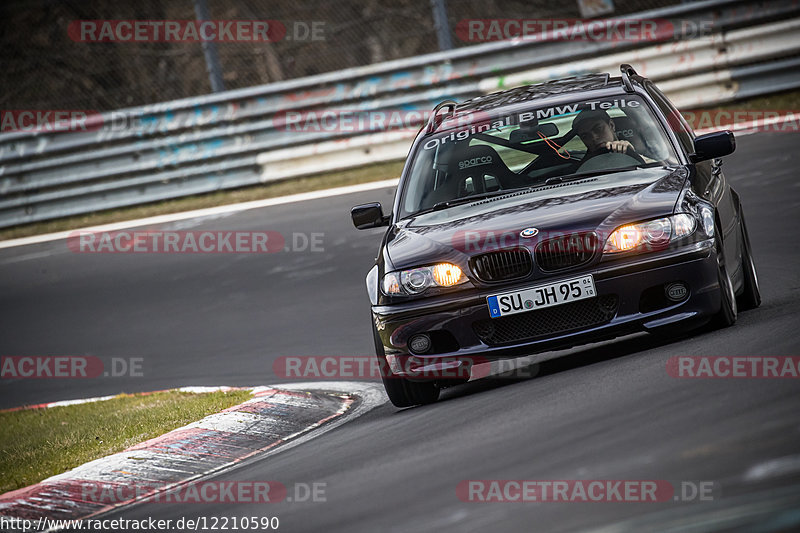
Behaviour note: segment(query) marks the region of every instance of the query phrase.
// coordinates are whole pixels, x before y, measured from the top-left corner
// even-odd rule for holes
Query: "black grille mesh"
[[[516,249],[498,251],[484,254],[473,258],[472,263],[472,268],[476,276],[481,280],[485,282],[492,282],[503,281],[522,278],[530,274],[532,267],[532,260],[530,252],[526,249],[522,248],[514,248]]]
[[[597,251],[599,247],[599,240],[595,232],[576,233],[549,239],[538,244],[535,251],[537,266],[544,271],[555,271],[578,266],[588,263]]]
[[[488,345],[496,345],[533,339],[599,325],[610,321],[616,313],[618,305],[617,295],[606,295],[598,297],[528,312],[524,312],[500,318],[477,321],[473,324],[473,329],[479,338]]]

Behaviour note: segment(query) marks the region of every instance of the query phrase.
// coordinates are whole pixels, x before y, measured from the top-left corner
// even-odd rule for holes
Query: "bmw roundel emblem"
[[[533,237],[537,235],[539,231],[537,228],[525,228],[520,232],[520,236],[524,238],[529,238]]]

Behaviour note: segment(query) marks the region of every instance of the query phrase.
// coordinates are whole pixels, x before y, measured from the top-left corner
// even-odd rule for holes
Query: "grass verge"
[[[0,413],[0,494],[30,485],[88,462],[122,450],[248,400],[252,396],[248,390],[196,394],[174,391],[161,392],[145,395],[120,395],[110,400],[42,409],[31,409]]]

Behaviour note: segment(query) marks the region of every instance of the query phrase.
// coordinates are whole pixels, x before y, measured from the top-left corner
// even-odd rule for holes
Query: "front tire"
[[[439,398],[440,388],[430,381],[422,382],[414,382],[393,373],[386,359],[383,344],[373,323],[373,332],[376,354],[380,362],[380,367],[386,369],[380,374],[383,384],[390,401],[397,407],[408,407],[433,403]]]
[[[738,307],[742,310],[746,310],[758,308],[761,304],[761,297],[757,274],[752,256],[750,241],[743,214],[740,206],[742,249],[743,292],[738,299]]]
[[[720,294],[721,304],[720,309],[713,319],[711,324],[715,328],[723,328],[731,326],[736,322],[738,311],[735,293],[732,281],[726,267],[723,247],[720,238],[719,228],[717,228],[716,251],[718,267],[718,278],[720,289]]]

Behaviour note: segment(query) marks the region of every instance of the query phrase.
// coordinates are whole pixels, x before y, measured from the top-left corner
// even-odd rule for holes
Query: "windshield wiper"
[[[573,181],[596,176],[617,173],[635,170],[640,170],[645,167],[636,166],[634,167],[629,167],[614,169],[599,170],[561,176],[551,177],[545,180],[543,184],[536,185],[536,187],[558,184],[564,182]]]
[[[436,203],[430,210],[434,211],[440,210],[480,200],[497,196],[501,196],[521,190],[519,187],[514,189],[508,189],[499,191],[495,191],[487,193],[476,194]]]

